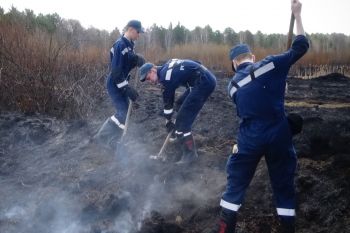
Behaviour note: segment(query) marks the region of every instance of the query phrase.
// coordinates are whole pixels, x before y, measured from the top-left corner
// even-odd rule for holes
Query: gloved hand
[[[238,153],[238,145],[236,144],[234,144],[232,148],[232,154],[234,154]]]
[[[133,54],[130,61],[131,63],[132,68],[137,67],[135,66],[141,67],[145,62],[145,61],[144,57],[140,54]]]
[[[175,125],[171,120],[167,120],[165,126],[167,130],[168,133],[174,130],[175,129]]]
[[[139,96],[136,90],[128,85],[124,87],[124,92],[127,97],[131,99],[129,100],[135,101]]]

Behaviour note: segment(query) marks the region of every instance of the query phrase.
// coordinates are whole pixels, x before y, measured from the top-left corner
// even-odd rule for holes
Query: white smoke
[[[0,231],[6,233],[18,232],[29,233],[39,233],[43,232],[58,233],[77,233],[86,232],[85,227],[81,226],[79,219],[79,215],[81,211],[80,205],[73,200],[72,197],[61,191],[56,191],[55,193],[51,193],[44,198],[42,195],[43,189],[38,190],[40,191],[24,196],[18,195],[14,195],[12,199],[9,203],[13,204],[0,212],[0,223],[7,223],[0,225]]]
[[[115,220],[114,226],[114,230],[119,233],[129,233],[134,231],[135,230],[133,226],[134,226],[134,222],[130,212],[126,211],[124,211],[118,215]]]

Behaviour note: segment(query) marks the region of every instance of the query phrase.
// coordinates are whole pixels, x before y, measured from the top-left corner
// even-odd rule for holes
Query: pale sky
[[[92,26],[96,28],[111,31],[117,26],[120,31],[130,19],[136,19],[140,20],[145,28],[148,28],[154,24],[167,28],[171,22],[175,26],[179,23],[191,31],[197,26],[204,27],[209,24],[213,30],[218,30],[222,32],[225,28],[229,27],[233,28],[236,32],[248,30],[255,34],[258,30],[264,33],[280,33],[287,34],[289,27],[290,13],[290,0],[191,0],[176,0],[172,1],[148,0],[134,0],[130,1],[114,0],[101,0],[97,1],[77,0],[1,0],[0,6],[7,12],[12,5],[22,12],[25,8],[33,10],[36,15],[40,13],[46,14],[57,13],[63,18],[79,20],[82,25],[86,28]],[[350,36],[350,0],[300,0],[303,4],[302,13],[304,28],[307,33],[343,33]]]

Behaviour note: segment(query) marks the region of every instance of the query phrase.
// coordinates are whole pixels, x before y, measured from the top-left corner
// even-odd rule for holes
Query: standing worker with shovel
[[[292,137],[293,132],[285,115],[284,100],[286,81],[288,72],[291,66],[307,52],[309,44],[304,32],[301,17],[301,3],[297,0],[292,0],[291,9],[296,21],[296,36],[290,49],[281,54],[267,57],[259,62],[255,62],[255,57],[247,44],[239,44],[233,47],[230,52],[230,59],[236,72],[228,87],[229,96],[236,105],[237,114],[240,119],[240,124],[237,139],[237,147],[228,160],[226,169],[227,173],[227,186],[220,203],[222,209],[219,223],[215,233],[234,233],[235,231],[237,213],[243,201],[245,192],[253,177],[257,165],[264,154],[268,169],[278,215],[281,225],[281,232],[290,233],[295,233],[295,194],[294,179],[297,160],[296,153],[293,146]]]
[[[190,60],[171,59],[162,66],[156,66],[151,63],[145,63],[140,69],[140,81],[149,81],[154,84],[160,83],[163,87],[164,115],[166,119],[166,127],[168,132],[173,131],[178,142],[180,142],[182,151],[182,159],[176,163],[179,164],[188,164],[194,161],[198,156],[196,150],[195,145],[191,131],[193,122],[207,99],[215,89],[216,83],[216,77],[205,67],[198,62]],[[187,89],[175,104],[179,107],[175,123],[172,121],[172,117],[174,110],[175,90],[180,86],[185,86]]]
[[[125,28],[125,32],[113,45],[110,51],[110,67],[111,71],[107,80],[107,89],[109,94],[116,109],[116,113],[106,120],[96,135],[96,139],[101,143],[111,147],[113,150],[123,134],[127,114],[130,103],[129,99],[134,102],[137,99],[138,95],[137,91],[132,87],[128,83],[130,77],[129,72],[136,66],[141,67],[145,62],[144,57],[134,52],[134,42],[139,38],[139,34],[144,32],[140,21],[136,20],[130,20]]]

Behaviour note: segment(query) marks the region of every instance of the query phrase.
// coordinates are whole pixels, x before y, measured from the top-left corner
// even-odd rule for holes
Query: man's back
[[[308,42],[305,36],[298,36],[294,42],[292,48],[284,53],[273,56],[269,56],[262,60],[253,64],[249,62],[243,63],[238,66],[236,73],[229,85],[228,89],[232,98],[232,99],[237,106],[237,114],[243,121],[246,120],[255,121],[253,120],[264,121],[268,123],[280,120],[284,118],[284,98],[286,81],[288,72],[292,64],[293,64],[305,54],[308,48]],[[236,87],[236,93],[231,92],[232,87]]]

